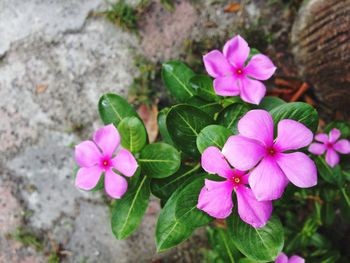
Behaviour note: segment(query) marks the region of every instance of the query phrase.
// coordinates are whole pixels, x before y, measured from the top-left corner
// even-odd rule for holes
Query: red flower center
[[[235,176],[229,179],[232,181],[232,182],[234,186],[238,186],[242,184],[243,182],[240,176]]]
[[[109,159],[109,158],[106,157],[104,158],[100,161],[100,167],[106,171],[107,170],[111,167],[111,163]]]
[[[272,148],[274,147],[270,147],[268,148],[267,149],[267,153],[268,155],[273,156],[276,154],[276,149]]]
[[[238,75],[244,74],[243,73],[242,69],[237,69],[236,72]]]
[[[333,144],[329,142],[327,143],[326,144],[327,149],[329,149],[333,148]]]

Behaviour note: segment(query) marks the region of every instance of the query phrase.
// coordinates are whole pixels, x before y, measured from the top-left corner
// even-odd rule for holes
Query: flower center
[[[100,167],[104,170],[105,170],[105,171],[109,169],[111,165],[109,158],[106,158],[106,157],[102,159],[100,163]]]
[[[236,72],[238,75],[242,75],[243,73],[242,69],[237,69]]]
[[[268,155],[273,156],[276,154],[276,150],[272,147],[268,147],[270,148],[267,148],[267,153]]]
[[[236,177],[235,179],[234,177],[234,182],[238,184],[239,184],[241,180],[239,179],[241,178]]]
[[[241,176],[235,176],[229,179],[232,181],[232,182],[234,186],[238,186],[242,184],[243,183],[241,178],[239,177]]]
[[[333,144],[329,142],[327,143],[326,144],[326,148],[329,149],[333,148]]]

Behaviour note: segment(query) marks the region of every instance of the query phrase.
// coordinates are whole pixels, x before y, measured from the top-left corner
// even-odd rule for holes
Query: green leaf
[[[150,195],[150,181],[148,177],[143,177],[138,186],[133,189],[129,190],[122,199],[116,200],[113,206],[112,211],[111,224],[113,233],[117,239],[123,239],[130,235],[137,228],[140,223],[145,212],[148,206]]]
[[[285,119],[290,119],[295,120],[302,123],[308,127],[312,132],[316,132],[318,125],[318,114],[316,110],[310,105],[306,103],[300,102],[295,102],[291,103],[287,103],[279,106],[270,111],[276,125],[280,120]]]
[[[332,130],[330,129],[336,128],[340,130],[341,132],[342,138],[348,138],[350,135],[350,127],[348,123],[347,122],[339,121],[333,121],[326,126],[324,130],[327,134],[328,133]]]
[[[275,108],[286,103],[285,101],[277,97],[267,96],[266,97],[265,96],[261,102],[260,101],[259,108],[264,109],[268,111],[270,111]]]
[[[169,62],[162,64],[162,78],[164,83],[167,88],[176,99],[181,102],[185,102],[187,100],[191,97],[195,95],[195,90],[189,85],[189,81],[195,74],[189,67],[183,63],[178,61],[169,61]]]
[[[250,109],[250,107],[244,104],[238,103],[234,103],[219,113],[218,119],[218,123],[227,128],[231,130],[234,134],[238,133],[237,126],[238,122]]]
[[[182,105],[184,104],[172,107],[167,116],[166,122],[169,133],[173,141],[178,149],[191,156],[195,157],[199,157],[199,153],[196,146],[196,139],[198,135],[201,130],[212,122],[212,119],[209,115],[197,108],[189,105]]]
[[[153,178],[163,178],[171,175],[175,173],[179,168],[181,163],[181,159],[180,154],[174,147],[165,143],[154,143],[148,145],[144,147],[138,160],[144,173]]]
[[[333,168],[328,165],[325,160],[324,157],[320,156],[313,156],[313,158],[317,167],[318,173],[326,182],[334,184],[342,185],[344,181],[344,180],[340,166],[338,165],[334,167]]]
[[[223,109],[222,105],[218,102],[209,102],[204,100],[197,96],[194,96],[188,100],[187,103],[192,106],[194,106],[214,117],[215,114],[219,112]]]
[[[151,190],[154,195],[163,200],[165,200],[169,199],[172,194],[186,182],[193,179],[196,175],[195,173],[199,170],[201,164],[197,164],[197,165],[193,167],[184,165],[180,167],[180,169],[174,174],[170,176],[163,179],[152,179],[151,182]]]
[[[100,116],[104,124],[108,124],[113,123],[114,125],[118,125],[121,120],[126,117],[138,117],[138,115],[132,106],[123,98],[115,94],[111,93],[107,93],[107,94],[102,95],[99,101],[98,106]]]
[[[197,206],[199,194],[201,190],[204,186],[204,176],[197,175],[199,176],[187,185],[183,187],[180,192],[177,193],[177,196],[175,212],[175,217],[183,224],[185,224],[193,229],[207,224],[213,219],[210,216],[201,210],[198,209]]]
[[[158,122],[159,131],[161,135],[163,141],[171,145],[173,145],[174,144],[170,136],[166,126],[166,121],[167,113],[168,113],[170,109],[168,108],[163,108],[158,114],[157,120]]]
[[[129,150],[134,153],[136,153],[140,151],[146,144],[147,140],[147,133],[145,128],[141,120],[136,117],[125,117],[118,125],[118,130],[121,136],[121,143],[123,147]]]
[[[209,76],[205,75],[194,75],[189,81],[189,85],[193,88],[191,89],[195,90],[198,96],[207,101],[217,101],[220,99],[215,93],[213,86],[213,81]]]
[[[237,247],[243,254],[249,258],[254,260],[267,261],[274,261],[275,259],[282,250],[284,243],[284,234],[283,227],[280,221],[277,217],[272,216],[268,222],[264,227],[260,228],[255,228],[245,223],[241,220],[237,214],[233,214],[235,215],[229,217],[228,222],[228,228],[231,234],[232,239]]]
[[[253,56],[261,53],[258,49],[252,48],[250,49],[250,53],[247,60],[247,65]]]
[[[219,148],[220,149],[223,147],[227,140],[230,135],[232,135],[232,132],[228,129],[222,126],[218,125],[210,125],[201,130],[201,131],[198,136],[196,141],[198,150],[199,150],[202,154],[204,150],[210,146],[215,146]]]

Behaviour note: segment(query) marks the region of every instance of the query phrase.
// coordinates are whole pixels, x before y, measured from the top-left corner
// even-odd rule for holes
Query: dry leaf
[[[45,92],[48,87],[48,85],[44,84],[38,84],[36,87],[35,92],[36,94],[40,94],[44,92]]]
[[[240,4],[238,3],[232,3],[228,4],[224,9],[224,12],[228,13],[232,13],[236,12],[240,10]]]
[[[157,138],[158,134],[158,126],[157,122],[158,108],[156,104],[154,104],[151,106],[145,105],[147,104],[142,104],[137,110],[139,115],[143,121],[148,134],[149,141],[150,143],[154,142]]]

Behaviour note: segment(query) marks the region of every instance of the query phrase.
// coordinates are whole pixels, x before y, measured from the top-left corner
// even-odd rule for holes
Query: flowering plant
[[[80,168],[76,176],[76,186],[84,190],[98,190],[104,188],[108,196],[113,198],[111,224],[113,233],[117,239],[124,239],[133,233],[140,223],[148,205],[151,194],[159,198],[162,206],[155,232],[157,250],[163,251],[179,244],[190,237],[194,230],[201,226],[210,225],[209,240],[219,247],[221,241],[226,245],[214,253],[225,262],[265,262],[269,261],[284,262],[304,262],[300,256],[293,256],[290,260],[281,250],[289,254],[298,253],[316,262],[325,258],[340,258],[340,253],[327,243],[324,234],[317,232],[323,225],[332,225],[335,219],[334,210],[341,206],[345,207],[340,219],[345,221],[350,205],[348,194],[349,169],[347,160],[340,160],[336,151],[343,154],[350,153],[350,143],[346,140],[350,129],[345,123],[332,123],[324,129],[331,132],[329,137],[325,134],[316,135],[315,140],[322,143],[312,143],[319,122],[318,113],[311,105],[301,102],[287,103],[277,97],[265,97],[266,89],[262,81],[266,80],[274,74],[276,68],[271,60],[263,54],[254,54],[243,37],[237,36],[225,43],[223,52],[216,50],[210,52],[203,57],[204,65],[209,76],[196,74],[186,65],[178,61],[164,62],[162,69],[163,83],[178,103],[161,110],[158,115],[158,124],[162,142],[150,143],[143,122],[131,105],[120,96],[110,93],[102,95],[98,104],[100,117],[106,126],[96,131],[92,141],[85,141],[76,146],[75,157]],[[327,151],[325,160],[321,155]]]

